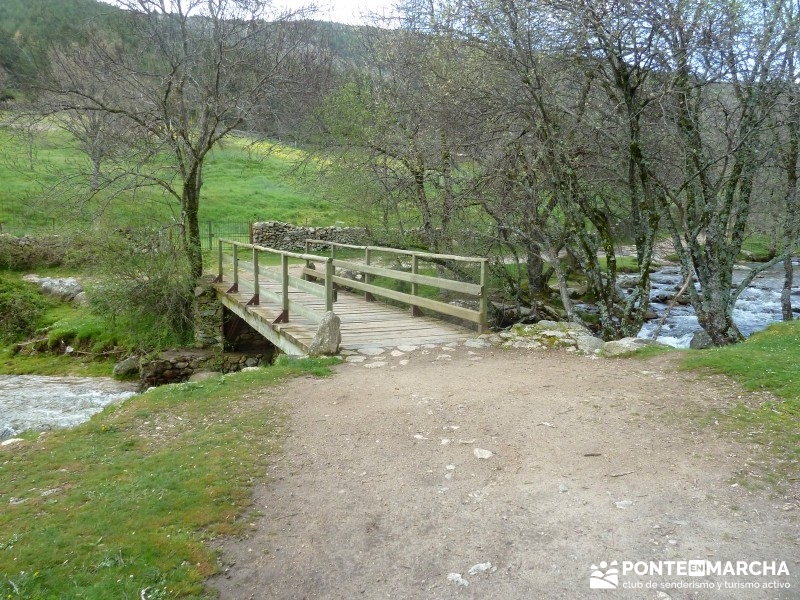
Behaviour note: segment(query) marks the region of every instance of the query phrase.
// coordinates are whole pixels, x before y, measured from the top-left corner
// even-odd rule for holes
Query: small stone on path
[[[357,351],[361,354],[367,356],[379,356],[386,352],[384,348],[369,347],[365,348],[361,348]]]
[[[364,368],[372,369],[377,368],[385,367],[387,364],[387,362],[381,361],[376,361],[370,363],[364,364]]]
[[[467,587],[470,583],[462,577],[460,573],[450,573],[447,577],[449,583],[452,583],[460,586]]]
[[[623,500],[615,502],[616,507],[622,509],[628,508],[629,507],[633,505],[633,502],[629,500]]]
[[[404,356],[405,353],[401,351],[397,350],[394,350],[390,353],[392,357],[397,357]]]
[[[399,365],[401,366],[405,366],[409,364],[411,362],[407,359],[406,359],[399,361]]]
[[[476,458],[481,459],[488,459],[495,455],[491,451],[484,449],[476,448],[472,451]]]
[[[24,441],[24,439],[22,438],[10,438],[0,442],[0,446],[8,446],[19,443]]]
[[[365,356],[348,356],[345,360],[346,362],[351,363],[361,363],[365,361],[367,357]]]
[[[487,340],[478,338],[479,339],[469,339],[464,342],[464,346],[470,348],[485,348],[491,345]]]
[[[467,574],[473,576],[488,571],[493,572],[497,571],[495,566],[494,568],[491,562],[484,563],[480,563],[473,565],[469,570]]]
[[[411,345],[400,345],[402,346],[397,346],[397,350],[398,350],[402,352],[411,352],[415,351],[419,349],[419,346]]]

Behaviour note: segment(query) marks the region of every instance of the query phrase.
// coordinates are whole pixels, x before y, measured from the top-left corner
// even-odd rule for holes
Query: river
[[[128,398],[135,394],[136,383],[120,382],[106,378],[56,377],[31,375],[15,376],[0,375],[0,438],[8,438],[26,430],[34,430],[41,431],[74,426],[85,421],[108,405]]]
[[[741,294],[734,308],[733,318],[743,335],[748,336],[767,327],[771,323],[782,320],[781,303],[781,294],[784,278],[783,265],[779,264],[759,274],[749,287]],[[667,308],[668,301],[680,288],[683,282],[679,267],[671,266],[657,269],[652,275],[651,306],[659,318],[645,324],[638,336],[644,338],[651,338],[657,324]],[[683,306],[676,304],[671,310],[661,330],[658,341],[679,348],[687,348],[694,334],[701,329],[691,306]],[[795,276],[792,291],[792,301],[796,316],[800,305],[800,291],[798,287],[800,264],[795,261]],[[750,267],[759,265],[741,265],[734,272],[734,284],[739,284],[750,271]],[[621,283],[624,288],[624,279]]]

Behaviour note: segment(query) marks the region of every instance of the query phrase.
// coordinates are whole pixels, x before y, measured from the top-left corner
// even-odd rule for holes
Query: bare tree
[[[670,172],[661,174],[661,182],[667,199],[662,215],[680,257],[684,278],[696,277],[700,287],[689,286],[690,297],[699,321],[715,345],[724,345],[743,339],[732,318],[733,307],[739,295],[755,276],[756,270],[738,286],[732,286],[733,268],[746,234],[754,192],[754,180],[763,163],[767,117],[774,108],[778,91],[772,82],[781,75],[776,71],[783,34],[778,26],[777,12],[769,5],[753,6],[730,2],[704,2],[693,8],[689,6],[653,3],[647,7],[662,50],[661,71],[669,74],[670,102],[665,104],[665,124],[675,134],[669,138],[680,150],[680,162],[670,165]]]
[[[371,30],[364,38],[373,59],[370,72],[357,71],[338,92],[329,98],[320,114],[326,137],[322,152],[333,158],[327,163],[351,180],[364,175],[373,182],[369,204],[379,207],[386,227],[398,226],[403,230],[418,229],[424,244],[433,252],[447,250],[451,245],[451,225],[465,203],[464,188],[458,184],[460,176],[459,158],[464,146],[464,130],[459,95],[463,82],[453,74],[459,66],[445,40],[422,35],[414,31],[394,32]]]
[[[800,210],[798,192],[798,182],[800,178],[800,92],[797,85],[800,80],[800,7],[794,1],[779,2],[781,10],[779,14],[785,34],[785,52],[783,58],[783,75],[782,92],[778,100],[781,118],[776,120],[776,144],[780,164],[785,175],[785,186],[783,208],[783,229],[782,248],[784,272],[784,283],[781,294],[782,316],[787,321],[794,319],[791,298],[794,275],[792,256],[800,236]]]
[[[122,31],[96,28],[87,34],[87,45],[53,52],[51,69],[40,87],[61,110],[72,116],[72,125],[79,118],[82,132],[99,131],[112,122],[132,133],[122,141],[137,184],[159,185],[178,203],[184,232],[184,245],[194,277],[203,274],[198,221],[205,159],[221,139],[238,130],[253,128],[270,110],[274,97],[285,98],[287,92],[301,93],[303,70],[296,67],[317,56],[316,47],[312,42],[310,24],[299,20],[306,12],[271,13],[270,2],[255,0],[122,0],[117,3],[126,9]],[[85,141],[91,146],[91,135]]]

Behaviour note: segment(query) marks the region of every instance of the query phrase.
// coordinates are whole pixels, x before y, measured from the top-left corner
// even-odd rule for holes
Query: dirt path
[[[757,470],[755,449],[730,441],[713,425],[696,425],[698,407],[731,405],[741,393],[722,378],[704,379],[673,371],[672,361],[600,360],[560,353],[437,347],[341,365],[331,380],[298,379],[278,389],[264,401],[286,403],[292,425],[282,455],[270,470],[271,481],[256,490],[255,504],[260,513],[248,538],[227,542],[222,550],[227,573],[212,582],[224,599],[478,598],[482,599],[683,598],[800,598],[800,508],[796,498],[735,483],[738,473]],[[661,575],[625,573],[623,561],[687,561],[752,561],[784,562],[789,574],[688,576],[668,573],[666,562]],[[600,561],[618,561],[618,591],[589,589],[592,570],[608,570]],[[713,591],[674,585],[721,585]],[[477,458],[475,449],[492,451],[491,458]],[[733,584],[748,584],[750,589],[730,589]]]

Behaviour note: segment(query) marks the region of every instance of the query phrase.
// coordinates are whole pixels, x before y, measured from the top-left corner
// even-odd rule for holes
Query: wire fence
[[[217,240],[221,238],[244,243],[252,243],[252,226],[250,222],[232,222],[200,221],[200,228],[201,246],[203,251],[211,250],[215,248]]]

